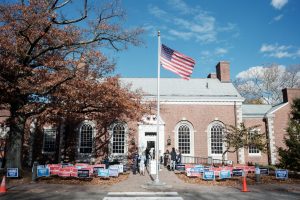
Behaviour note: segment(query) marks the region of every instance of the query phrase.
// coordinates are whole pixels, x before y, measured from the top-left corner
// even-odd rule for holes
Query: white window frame
[[[253,148],[256,148],[258,151],[258,153],[251,153],[250,151],[250,147],[248,147],[248,155],[251,156],[261,156],[261,151],[255,147]],[[253,132],[257,131],[259,134],[260,130],[261,129],[256,129],[252,131],[250,131],[249,139],[250,137],[251,139],[251,135],[255,133]]]
[[[117,123],[113,123],[110,127],[109,131],[110,139],[110,143],[109,154],[114,157],[123,156],[128,154],[128,127],[126,123],[122,122],[115,122]],[[113,138],[113,133],[115,126],[117,126],[118,125],[122,125],[124,129],[124,153],[113,153],[113,142],[114,136]]]
[[[183,154],[182,152],[182,155],[187,156],[194,156],[194,134],[195,132],[193,126],[190,122],[186,120],[181,120],[183,121],[178,122],[176,126],[175,127],[175,149],[178,150],[179,150],[179,128],[184,125],[185,125],[189,128],[190,138],[190,153],[188,154]]]
[[[95,123],[94,123],[91,121],[86,120],[84,121],[80,124],[79,132],[78,135],[79,133],[78,141],[79,139],[78,144],[78,153],[81,155],[89,155],[93,153],[94,151],[94,140],[96,131],[95,127]],[[81,135],[82,128],[84,125],[88,125],[92,127],[92,151],[89,153],[81,153],[80,150],[82,148],[81,143],[81,137],[82,133]]]
[[[57,132],[57,128],[50,126],[48,127],[43,127],[43,142],[42,153],[45,154],[54,154],[56,152],[57,144],[56,146]],[[45,146],[46,140],[45,142],[46,138],[46,132],[47,134],[46,130],[50,130],[52,131],[54,130],[54,136],[55,134],[54,141],[54,150],[52,151],[45,151]],[[51,132],[52,133],[53,135],[53,132]]]
[[[207,131],[207,136],[208,156],[214,157],[212,158],[214,159],[222,159],[222,155],[225,149],[225,145],[223,139],[224,130],[225,126],[221,121],[215,121],[211,122],[208,126]],[[222,153],[220,154],[212,153],[211,144],[211,128],[216,125],[221,126],[223,128],[222,135]],[[227,159],[227,152],[225,155],[225,159]]]

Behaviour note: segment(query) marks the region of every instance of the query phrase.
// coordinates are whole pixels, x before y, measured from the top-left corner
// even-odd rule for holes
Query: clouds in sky
[[[264,77],[264,74],[266,70],[268,70],[269,69],[263,66],[253,66],[246,70],[241,72],[236,75],[236,78],[247,80],[252,79],[260,79]],[[278,67],[280,74],[284,73],[286,71],[286,67],[283,65],[278,65]]]
[[[217,37],[219,32],[231,32],[236,31],[236,25],[232,23],[228,23],[222,27],[217,27],[217,21],[215,17],[208,12],[203,10],[198,7],[191,7],[182,0],[168,0],[167,3],[169,10],[164,10],[157,6],[151,5],[148,6],[148,10],[150,14],[161,21],[163,26],[160,26],[161,29],[168,34],[167,38],[171,39],[174,38],[184,40],[193,40],[200,43],[208,43],[215,42],[219,39]],[[161,36],[164,37],[164,35]]]
[[[283,58],[295,58],[300,57],[300,49],[292,46],[281,45],[275,44],[263,44],[260,49],[260,52],[264,54],[263,55],[268,57]]]
[[[272,0],[271,3],[271,4],[274,8],[279,10],[283,7],[288,3],[288,0]]]

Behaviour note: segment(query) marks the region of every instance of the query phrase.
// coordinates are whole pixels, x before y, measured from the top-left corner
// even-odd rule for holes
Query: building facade
[[[225,125],[237,125],[243,121],[247,126],[260,125],[257,131],[266,134],[268,142],[268,152],[261,152],[255,147],[240,150],[236,153],[227,153],[224,158],[236,164],[238,159],[241,164],[251,163],[270,164],[278,163],[277,147],[284,147],[283,139],[288,122],[291,104],[293,99],[300,98],[300,89],[283,89],[283,102],[277,105],[251,105],[243,104],[244,99],[235,88],[230,79],[230,67],[229,62],[218,62],[215,73],[209,74],[207,78],[186,80],[174,78],[160,78],[160,96],[161,114],[159,119],[154,115],[145,116],[138,122],[116,122],[109,127],[109,144],[98,147],[96,142],[102,138],[97,138],[97,121],[86,120],[82,122],[66,122],[55,125],[45,125],[41,130],[37,130],[33,122],[30,135],[35,135],[34,139],[28,141],[28,160],[30,164],[35,160],[46,162],[74,161],[79,162],[100,162],[107,154],[111,161],[116,160],[127,162],[132,152],[136,149],[141,152],[148,148],[156,147],[156,137],[159,136],[158,153],[162,156],[165,151],[174,148],[180,150],[186,162],[196,162],[195,158],[203,158],[222,159],[222,154],[224,150],[224,145],[222,136]],[[120,78],[121,82],[132,85],[132,89],[142,89],[145,93],[143,101],[156,101],[157,80],[153,78]],[[159,126],[159,134],[157,134],[157,119]]]

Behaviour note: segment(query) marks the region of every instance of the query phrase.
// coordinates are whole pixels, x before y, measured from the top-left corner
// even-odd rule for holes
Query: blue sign
[[[215,178],[215,176],[214,171],[204,171],[203,174],[203,179],[206,180],[214,180]]]
[[[202,173],[204,172],[204,166],[202,165],[195,165],[195,167],[194,167],[197,172]]]
[[[278,169],[280,170],[275,170],[275,175],[277,179],[287,179],[288,177],[288,170],[282,169]]]
[[[185,171],[185,164],[176,164],[175,167],[176,170],[181,171]]]
[[[78,174],[77,172],[78,178],[89,178],[89,170],[87,169],[78,169]]]
[[[230,170],[221,170],[219,176],[220,179],[226,179],[231,178],[231,175]]]
[[[18,175],[18,168],[7,168],[7,177],[18,177],[19,173]]]
[[[49,177],[50,175],[50,171],[48,167],[47,168],[45,167],[38,166],[37,169],[37,177]]]
[[[243,169],[233,169],[232,172],[233,176],[243,176]]]
[[[73,164],[67,163],[62,163],[61,166],[62,168],[66,167],[73,166]]]
[[[269,168],[260,168],[260,174],[263,175],[269,175]]]
[[[99,168],[98,171],[98,176],[101,177],[109,177],[109,169]]]

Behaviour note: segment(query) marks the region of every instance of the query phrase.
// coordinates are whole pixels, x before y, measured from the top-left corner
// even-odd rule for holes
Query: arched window
[[[89,124],[84,124],[81,126],[80,133],[80,153],[90,153],[92,152],[93,142],[93,127]]]
[[[125,128],[123,124],[119,123],[113,127],[113,131],[112,140],[113,138],[112,147],[112,153],[122,154],[125,153]]]
[[[181,152],[183,154],[190,154],[191,146],[190,129],[187,125],[183,124],[185,125],[181,125],[178,129],[178,148]]]
[[[210,130],[211,136],[211,154],[222,154],[223,152],[223,140],[222,136],[223,132],[223,126],[219,124],[213,124]]]

